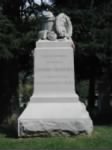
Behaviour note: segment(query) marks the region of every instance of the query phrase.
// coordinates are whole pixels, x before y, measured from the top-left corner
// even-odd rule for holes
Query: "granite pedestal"
[[[26,108],[20,116],[18,120],[18,136],[37,136],[44,135],[42,136],[48,135],[52,136],[57,135],[73,135],[78,134],[84,132],[88,134],[91,134],[93,127],[92,121],[88,113],[84,104],[80,101],[78,96],[75,91],[75,87],[74,64],[74,46],[72,40],[67,40],[63,39],[63,40],[50,41],[46,40],[40,40],[36,42],[36,47],[34,51],[34,91],[32,96]]]

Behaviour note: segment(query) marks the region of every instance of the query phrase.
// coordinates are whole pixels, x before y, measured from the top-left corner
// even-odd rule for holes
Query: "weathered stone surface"
[[[73,135],[82,132],[89,134],[93,131],[93,125],[88,113],[86,110],[85,105],[79,101],[79,98],[75,91],[74,68],[74,53],[73,44],[72,40],[63,40],[61,41],[57,40],[55,41],[41,40],[36,43],[36,46],[34,56],[34,92],[32,96],[28,105],[18,120],[18,136],[29,136],[52,135],[50,136],[59,135]]]
[[[62,13],[60,13],[56,18],[56,22],[55,20],[56,24],[55,22],[56,26],[55,24],[56,28],[56,33],[57,33],[59,38],[66,38],[64,37],[68,38],[71,38],[72,34],[73,30],[72,32],[73,28],[72,30],[72,24],[70,19],[66,14]]]
[[[48,32],[47,35],[47,39],[53,41],[57,39],[57,35],[53,30],[52,32]]]
[[[78,101],[78,102],[68,102],[63,103],[59,102],[58,103],[54,102],[46,103],[32,103],[30,102],[24,112],[22,116],[21,115],[18,124],[19,122],[19,136],[26,136],[31,135],[29,136],[38,135],[43,135],[43,133],[46,135],[66,135],[75,135],[83,132],[88,134],[92,134],[91,133],[93,129],[92,121],[90,119],[88,113],[85,108],[84,104]]]
[[[60,14],[56,16],[56,19],[54,16],[52,12],[48,11],[44,11],[42,16],[41,17],[41,30],[40,30],[38,35],[38,39],[45,40],[47,39],[52,41],[60,38],[64,39],[65,38],[70,39],[72,36],[72,31],[73,33],[72,29],[73,30],[71,21],[69,17],[65,14],[64,13],[60,13]]]

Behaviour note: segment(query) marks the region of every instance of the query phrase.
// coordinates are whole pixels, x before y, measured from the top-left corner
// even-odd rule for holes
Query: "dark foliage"
[[[111,102],[110,98],[112,89],[112,81],[111,77],[112,73],[112,20],[112,0],[78,0],[71,0],[67,1],[63,0],[57,0],[53,3],[57,6],[52,9],[56,14],[62,11],[69,15],[72,21],[73,27],[73,40],[76,46],[75,56],[75,60],[76,76],[77,82],[80,80],[88,79],[89,81],[88,109],[92,114],[95,107],[95,100],[96,86],[98,89],[99,96],[99,100],[98,111],[104,111],[111,110],[110,102]],[[33,62],[33,50],[35,46],[35,42],[37,39],[37,33],[39,29],[39,24],[38,17],[32,17],[32,14],[36,14],[44,8],[45,10],[48,6],[43,5],[41,8],[39,5],[35,4],[33,0],[28,0],[30,5],[26,10],[25,5],[26,0],[16,0],[12,2],[12,0],[1,0],[0,3],[1,6],[0,11],[0,72],[1,70],[0,79],[0,94],[0,115],[2,120],[10,113],[12,109],[11,105],[18,105],[18,93],[17,95],[18,88],[18,84],[19,74],[23,73],[25,77],[30,74],[32,74]],[[12,97],[17,97],[15,98],[12,101]]]

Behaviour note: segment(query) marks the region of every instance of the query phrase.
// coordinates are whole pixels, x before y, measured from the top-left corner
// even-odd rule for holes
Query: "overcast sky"
[[[38,4],[42,3],[41,2],[41,0],[33,0]],[[44,2],[51,4],[50,0],[44,0]]]
[[[52,4],[51,0],[42,0],[48,4]],[[34,0],[34,2],[40,5],[41,4],[41,0]],[[27,0],[26,5],[25,7],[27,7],[25,8],[29,7],[29,4]]]

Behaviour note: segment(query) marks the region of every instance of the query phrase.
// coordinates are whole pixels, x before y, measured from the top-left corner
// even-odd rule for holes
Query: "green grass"
[[[5,149],[25,149],[33,149],[37,148],[42,149],[53,149],[70,148],[105,148],[112,148],[112,127],[110,126],[106,127],[108,126],[98,127],[98,126],[94,128],[94,131],[91,136],[86,135],[82,135],[70,137],[50,137],[42,138],[44,137],[26,138],[17,138],[7,137],[6,134],[2,133],[0,135],[0,148]]]

